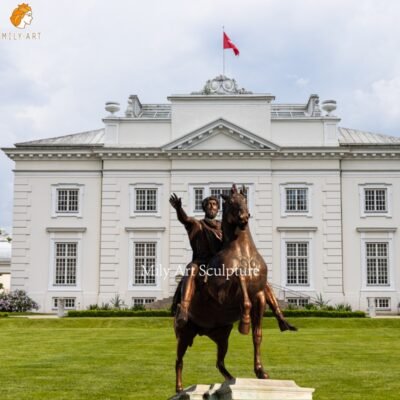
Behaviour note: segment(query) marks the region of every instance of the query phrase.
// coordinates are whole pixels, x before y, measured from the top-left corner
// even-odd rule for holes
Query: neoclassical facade
[[[103,119],[104,127],[98,130],[17,144],[12,148],[2,149],[15,162],[14,207],[11,276],[11,289],[25,289],[40,305],[40,311],[51,312],[57,308],[58,298],[65,298],[67,308],[83,309],[91,304],[108,302],[118,293],[127,305],[144,304],[171,296],[184,267],[192,256],[185,229],[180,225],[168,200],[172,191],[182,197],[185,210],[191,215],[202,218],[201,201],[205,196],[227,191],[233,183],[247,186],[250,211],[252,215],[250,226],[259,250],[269,265],[269,279],[279,297],[296,304],[303,304],[321,294],[330,304],[349,303],[355,309],[367,310],[368,303],[383,312],[397,313],[400,299],[399,238],[400,211],[394,206],[400,197],[400,138],[375,134],[339,127],[340,119],[331,113],[335,111],[335,101],[323,102],[321,111],[318,95],[311,95],[305,104],[277,104],[272,94],[255,94],[239,88],[234,80],[221,76],[207,82],[202,91],[184,95],[170,95],[166,104],[142,104],[136,95],[130,95],[125,113],[120,112],[119,103],[106,103],[106,110],[111,113]]]
[[[10,284],[11,262],[11,245],[8,235],[0,230],[0,294],[2,290],[8,291],[10,288]]]

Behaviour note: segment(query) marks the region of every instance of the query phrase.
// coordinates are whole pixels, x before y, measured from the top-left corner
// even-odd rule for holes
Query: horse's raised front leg
[[[250,299],[248,295],[247,287],[246,282],[246,277],[241,272],[239,275],[240,284],[243,298],[242,311],[242,313],[239,325],[239,332],[242,334],[246,335],[249,333],[250,329],[250,322],[251,320],[250,313],[252,306]]]
[[[228,342],[229,336],[233,326],[232,325],[228,325],[212,332],[209,336],[217,345],[217,362],[216,366],[226,380],[230,380],[234,378],[228,371],[225,366],[224,361],[228,348]]]
[[[291,330],[292,331],[297,331],[297,328],[290,324],[285,318],[279,306],[278,302],[272,289],[268,283],[267,283],[264,290],[265,292],[266,301],[272,312],[275,316],[278,322],[279,327],[281,331]]]
[[[197,334],[193,331],[186,325],[182,330],[177,331],[177,355],[175,367],[176,375],[176,391],[177,393],[183,390],[182,378],[183,362],[183,358],[185,354],[188,347],[192,345],[194,337]]]
[[[262,379],[267,379],[269,378],[268,374],[264,371],[261,359],[261,350],[260,352],[262,337],[262,320],[265,308],[266,300],[264,290],[257,293],[256,303],[253,306],[252,315],[252,330],[254,350],[254,370],[257,378]]]

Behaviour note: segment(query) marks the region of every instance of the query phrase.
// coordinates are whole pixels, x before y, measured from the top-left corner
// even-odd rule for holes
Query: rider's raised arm
[[[186,213],[182,207],[178,208],[180,209],[176,209],[178,220],[186,227],[188,227],[194,224],[196,221],[194,218],[190,217],[188,217]]]
[[[187,228],[194,224],[196,221],[194,218],[188,217],[185,211],[184,210],[183,211],[181,198],[178,198],[176,194],[174,193],[173,193],[170,198],[170,204],[175,208],[177,215],[178,220]]]

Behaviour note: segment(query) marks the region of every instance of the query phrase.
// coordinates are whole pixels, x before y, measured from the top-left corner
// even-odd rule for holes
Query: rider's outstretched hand
[[[181,208],[182,206],[182,201],[180,197],[179,199],[175,193],[173,193],[170,197],[169,201],[170,203],[176,210]]]

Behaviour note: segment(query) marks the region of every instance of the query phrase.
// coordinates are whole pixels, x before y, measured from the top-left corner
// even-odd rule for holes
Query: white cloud
[[[400,54],[398,40],[400,36],[400,2],[388,0],[338,0],[331,2],[316,0],[250,0],[242,3],[229,0],[168,0],[101,2],[97,0],[86,0],[78,5],[66,0],[35,0],[31,30],[41,32],[41,40],[36,42],[0,41],[0,146],[9,146],[16,142],[77,132],[101,126],[105,101],[118,100],[124,110],[128,96],[135,93],[145,102],[164,102],[169,94],[199,90],[207,79],[221,73],[222,61],[221,36],[222,24],[241,52],[239,57],[226,53],[227,70],[237,81],[240,86],[256,92],[271,92],[282,102],[306,101],[310,93],[318,93],[322,99],[335,98],[338,102],[338,112],[346,126],[389,133],[398,133],[398,119]],[[16,3],[9,0],[0,3],[0,31],[12,30],[8,18]],[[11,173],[1,173],[0,192],[9,193]],[[11,211],[10,206],[1,209],[0,224],[10,225]],[[12,161],[4,161],[0,167],[11,169]]]
[[[400,124],[400,76],[389,80],[382,79],[372,83],[368,91],[360,90],[356,90],[355,99],[361,107],[371,110],[372,108],[379,116],[380,114],[382,120],[391,121],[396,124]]]
[[[297,78],[295,82],[298,87],[303,88],[307,86],[308,86],[309,82],[309,79],[303,78]]]
[[[342,108],[347,104],[343,112],[345,125],[352,128],[360,129],[400,136],[400,109],[398,105],[400,104],[400,76],[390,79],[381,79],[373,82],[364,89],[356,88],[342,100]]]

